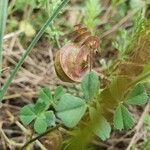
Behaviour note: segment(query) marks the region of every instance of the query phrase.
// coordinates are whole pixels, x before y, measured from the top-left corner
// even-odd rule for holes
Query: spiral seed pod
[[[58,76],[62,81],[69,82],[80,82],[85,73],[89,70],[90,64],[89,66],[89,61],[91,52],[92,50],[92,52],[98,48],[100,43],[99,38],[95,36],[92,36],[90,31],[85,27],[84,28],[81,24],[75,26],[75,31],[72,33],[70,34],[72,35],[70,43],[64,46],[57,52],[55,60],[55,69]]]
[[[94,36],[92,36],[90,30],[89,32],[88,28],[84,27],[81,27],[83,26],[79,24],[75,26],[75,32],[74,30],[73,35],[75,38],[73,40],[74,43],[77,43],[82,46],[85,45],[89,48],[93,49],[97,49],[99,47],[100,41],[98,37]]]

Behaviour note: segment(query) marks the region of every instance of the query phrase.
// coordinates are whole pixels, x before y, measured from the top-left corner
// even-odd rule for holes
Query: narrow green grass
[[[3,38],[6,25],[7,11],[8,0],[0,0],[0,76],[1,78],[2,68],[3,54],[2,55],[3,51]]]
[[[58,7],[52,12],[51,16],[50,16],[42,27],[41,29],[34,38],[29,46],[21,58],[12,72],[10,76],[7,80],[3,87],[2,88],[0,94],[0,101],[2,101],[5,94],[10,85],[15,77],[17,73],[21,67],[24,62],[26,58],[29,54],[33,48],[39,40],[45,31],[48,26],[50,26],[59,13],[69,1],[70,0],[62,0],[62,1]]]

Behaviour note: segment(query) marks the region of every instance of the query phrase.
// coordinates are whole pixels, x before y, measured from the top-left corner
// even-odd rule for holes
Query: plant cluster
[[[146,92],[145,88],[142,84],[138,84],[123,97],[123,95],[127,88],[126,86],[128,82],[128,79],[125,84],[125,79],[123,78],[116,81],[110,86],[112,87],[101,92],[101,87],[100,85],[101,81],[98,76],[96,72],[90,71],[92,72],[87,73],[83,79],[81,83],[82,92],[84,96],[82,97],[77,97],[68,93],[65,93],[62,87],[58,87],[52,96],[51,92],[49,88],[45,88],[40,91],[39,97],[36,103],[27,105],[23,107],[21,111],[20,118],[24,125],[28,125],[34,123],[34,130],[40,134],[46,132],[46,130],[49,126],[49,128],[61,125],[63,125],[68,128],[73,128],[77,126],[82,126],[82,124],[88,124],[88,120],[94,121],[96,116],[96,124],[93,128],[91,125],[91,128],[95,134],[103,140],[105,140],[110,137],[111,130],[111,126],[112,122],[109,120],[113,120],[113,124],[115,128],[120,130],[125,129],[131,129],[134,125],[135,122],[131,113],[129,112],[128,107],[130,105],[136,105],[141,106],[147,103],[149,97]],[[115,112],[110,115],[110,109]],[[97,111],[101,111],[100,112],[97,117]]]
[[[55,9],[61,2],[61,0],[51,0],[53,1],[45,0],[12,0],[9,5],[9,16],[11,17],[10,20],[10,27],[15,28],[19,27],[20,30],[24,32],[27,37],[33,37],[35,34],[39,29],[42,23],[45,22],[46,19]],[[46,34],[45,35],[51,40],[53,40],[60,48],[59,38],[62,34],[62,33],[56,25],[54,25],[54,21],[45,31]],[[18,19],[21,21],[19,21],[11,16],[16,12],[17,12],[21,13],[23,10],[23,14],[27,14]]]
[[[61,69],[56,70],[61,80],[64,76],[64,74],[68,77],[70,77],[69,71],[71,70],[75,76],[81,75],[80,77],[81,81],[80,85],[82,93],[81,97],[65,92],[62,86],[58,86],[53,94],[49,87],[41,89],[37,101],[33,104],[29,104],[23,107],[20,112],[20,119],[25,126],[30,126],[38,135],[43,135],[49,131],[55,130],[58,127],[63,126],[68,129],[72,133],[77,130],[81,130],[76,135],[72,134],[74,137],[69,136],[69,140],[65,144],[65,148],[73,150],[75,148],[81,149],[86,147],[86,145],[96,134],[101,140],[105,140],[110,137],[112,129],[116,129],[120,130],[127,129],[131,129],[134,125],[135,121],[130,109],[131,105],[142,106],[148,102],[149,97],[146,90],[145,80],[150,76],[149,66],[150,54],[150,26],[149,21],[143,18],[135,21],[137,28],[134,28],[132,32],[122,29],[115,42],[113,42],[114,47],[117,49],[119,54],[117,60],[111,64],[112,69],[109,67],[103,71],[103,76],[94,71],[92,64],[92,55],[99,46],[98,38],[97,38],[91,34],[95,34],[95,30],[98,24],[97,16],[101,13],[102,9],[98,0],[87,0],[85,11],[88,13],[85,16],[85,23],[91,32],[87,31],[87,27],[81,27],[78,25],[75,27],[80,27],[76,32],[75,38],[71,48],[66,48],[66,44],[59,52],[65,50],[66,53],[63,53],[63,59],[58,58]],[[54,20],[57,15],[61,13],[62,8],[70,1],[68,0],[58,1],[52,0],[49,6],[49,0],[41,0],[21,1],[17,0],[16,3],[12,0],[10,7],[10,14],[14,11],[21,9],[22,10],[26,2],[30,8],[29,15],[34,9],[43,8],[44,15],[49,17],[49,13],[52,13],[33,40],[25,52],[6,82],[3,86],[0,92],[0,100],[1,102],[7,90],[18,71],[21,67],[25,59],[29,54],[42,35],[46,32],[54,39],[58,42],[59,37],[61,34],[54,25]],[[26,27],[35,34],[34,29],[27,19],[24,24],[22,21],[21,28],[23,31]],[[144,13],[143,3],[139,0],[140,6],[138,4],[136,10],[142,9]],[[114,5],[118,5],[122,4],[122,0],[118,2],[114,0]],[[32,139],[25,144],[24,148],[30,144],[35,139]],[[1,27],[1,33],[4,34],[4,25],[0,23]],[[149,125],[149,115],[145,122]],[[0,44],[1,55],[2,53],[2,41]],[[6,16],[0,17],[5,22]],[[81,71],[85,68],[85,63],[87,66],[86,71]],[[128,38],[131,32],[132,34],[131,38]],[[55,61],[55,66],[57,66],[57,61]],[[70,82],[74,82],[75,80],[67,81]],[[77,65],[78,61],[82,62]],[[87,61],[91,65],[87,65]],[[79,136],[80,139],[76,140]]]

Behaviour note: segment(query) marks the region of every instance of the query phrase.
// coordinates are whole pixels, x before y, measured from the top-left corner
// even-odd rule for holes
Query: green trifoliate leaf
[[[63,87],[62,86],[58,86],[55,91],[54,98],[56,100],[60,99],[63,94],[65,93]]]
[[[56,117],[55,116],[53,112],[52,111],[48,111],[46,112],[42,112],[42,113],[37,115],[34,125],[34,130],[39,134],[41,134],[45,132],[47,128],[47,127],[54,126],[55,126]]]
[[[108,121],[103,117],[101,117],[101,120],[99,126],[98,125],[94,131],[95,134],[104,141],[105,140],[109,138],[110,136],[111,131],[111,127],[109,123],[110,122],[106,122]]]
[[[46,121],[48,126],[55,126],[55,124],[56,118],[53,112],[54,111],[48,111],[46,112],[45,113]]]
[[[98,76],[95,72],[92,71],[87,74],[85,76],[82,81],[81,86],[86,100],[89,101],[93,99],[98,93],[100,85],[99,77]]]
[[[39,115],[35,121],[34,126],[34,130],[39,134],[41,134],[45,132],[48,126],[46,120],[45,116],[42,114],[40,117]]]
[[[127,104],[136,105],[143,105],[147,103],[148,99],[148,95],[147,94],[144,86],[140,84],[139,84],[132,90],[134,91],[131,91],[127,97]]]
[[[24,125],[29,125],[36,117],[36,115],[34,111],[34,105],[30,104],[25,106],[21,109],[20,115],[20,119]]]
[[[109,123],[110,122],[106,122],[108,121],[102,116],[99,116],[98,120],[97,118],[97,122],[95,122],[93,129],[94,134],[96,135],[103,140],[105,140],[109,138],[110,136],[111,131],[111,127]],[[94,118],[96,115],[96,109],[94,108],[90,108],[90,117],[93,121],[94,119]]]
[[[120,130],[124,129],[128,129],[132,128],[134,124],[134,120],[132,116],[132,115],[125,106],[121,104],[121,105],[118,106],[114,114],[114,120],[113,120],[115,128]]]
[[[34,110],[35,108],[35,114],[38,116],[39,115],[47,109],[47,107],[45,103],[43,102],[44,101],[39,99],[35,105]]]
[[[53,100],[52,96],[51,91],[49,88],[45,88],[43,89],[42,89],[39,95],[40,102],[41,101],[43,101],[46,105],[48,109]]]
[[[61,98],[57,105],[55,109],[56,109],[57,113],[57,116],[63,121],[64,125],[71,128],[76,126],[81,119],[85,112],[87,107],[85,102],[81,99],[77,97],[73,96],[69,94],[64,94]]]

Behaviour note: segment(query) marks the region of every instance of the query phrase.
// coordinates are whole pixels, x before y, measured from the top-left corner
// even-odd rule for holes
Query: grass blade
[[[26,51],[23,55],[20,60],[17,64],[13,71],[12,72],[10,76],[2,88],[0,94],[0,101],[2,101],[5,93],[6,93],[7,90],[11,83],[15,77],[17,73],[21,67],[24,62],[26,58],[29,54],[38,41],[41,37],[45,31],[48,26],[51,25],[51,24],[56,17],[63,8],[69,1],[70,0],[62,0],[62,1],[59,5],[53,12],[51,16],[50,16],[42,27],[41,29],[34,38],[33,40],[29,46]]]
[[[1,0],[0,3],[0,78],[1,76],[2,71],[2,67],[3,53],[2,55],[3,51],[3,38],[6,25],[7,11],[8,0]]]

